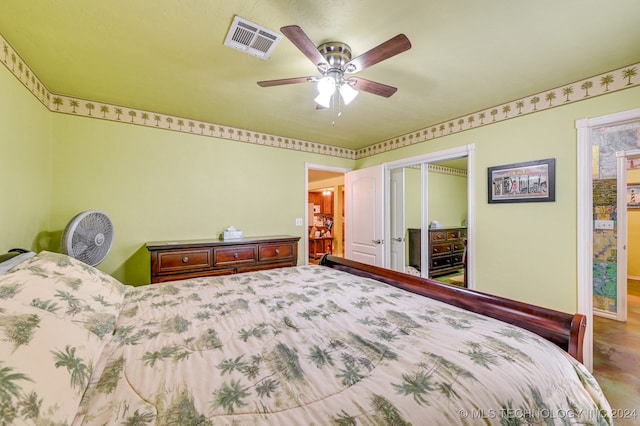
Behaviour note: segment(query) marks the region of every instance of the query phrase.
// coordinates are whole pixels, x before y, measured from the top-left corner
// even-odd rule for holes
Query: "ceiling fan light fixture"
[[[351,103],[356,97],[358,95],[358,91],[352,88],[349,82],[344,82],[340,87],[339,91],[345,105],[347,105]]]
[[[334,77],[330,75],[326,75],[318,80],[317,87],[319,94],[314,100],[318,104],[325,108],[329,108],[331,104],[331,99],[336,90],[336,81]]]
[[[326,94],[320,93],[314,100],[317,104],[325,108],[329,108],[331,105],[331,101],[333,94],[333,93]]]
[[[317,88],[320,95],[331,95],[335,92],[336,84],[336,79],[332,76],[324,76],[318,80]]]

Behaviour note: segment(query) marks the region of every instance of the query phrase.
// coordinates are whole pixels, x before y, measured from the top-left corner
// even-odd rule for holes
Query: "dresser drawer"
[[[211,250],[207,249],[203,249],[199,250],[195,249],[194,250],[184,251],[168,251],[159,253],[158,258],[158,272],[175,272],[187,270],[192,270],[202,268],[207,268],[212,266],[211,257]]]
[[[436,242],[445,241],[447,238],[447,232],[445,231],[433,231],[429,232],[431,242]]]
[[[445,256],[441,257],[435,257],[431,259],[431,268],[434,269],[442,268],[451,267],[452,265],[453,260],[451,256]]]
[[[453,246],[449,243],[445,244],[436,244],[431,246],[431,252],[433,255],[437,255],[446,254],[452,253]]]
[[[214,264],[215,266],[239,264],[256,261],[256,245],[242,245],[244,246],[214,248]]]
[[[460,238],[460,234],[459,230],[449,230],[451,231],[447,231],[447,240],[456,240]]]
[[[189,271],[183,272],[176,274],[159,275],[154,282],[159,283],[173,281],[177,280],[197,278],[213,276],[228,275],[237,273],[235,268],[220,268],[222,269],[209,270],[211,269],[206,269],[198,271]]]
[[[287,260],[292,258],[295,256],[296,252],[294,244],[261,244],[259,247],[259,255],[258,257],[259,261],[272,261]]]
[[[464,251],[465,245],[463,242],[456,242],[454,243],[453,244],[453,250],[456,251]]]

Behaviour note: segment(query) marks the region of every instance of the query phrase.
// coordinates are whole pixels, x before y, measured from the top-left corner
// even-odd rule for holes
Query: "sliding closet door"
[[[389,235],[390,239],[389,243],[390,247],[390,269],[405,273],[406,256],[405,241],[405,168],[398,168],[390,171],[390,185],[389,189],[390,197],[390,210],[389,215],[390,231]]]

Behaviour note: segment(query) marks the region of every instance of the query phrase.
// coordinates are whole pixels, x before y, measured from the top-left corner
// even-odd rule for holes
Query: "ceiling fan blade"
[[[323,55],[318,50],[316,46],[298,25],[294,25],[282,27],[280,30],[307,58],[309,58],[316,67],[328,67],[329,65]]]
[[[387,97],[387,98],[393,95],[397,90],[397,88],[380,83],[358,77],[350,77],[348,80],[353,88],[359,91],[367,92],[373,94],[380,96]]]
[[[281,79],[262,81],[257,82],[258,85],[262,87],[267,87],[285,85],[289,84],[304,83],[308,82],[313,81],[313,77],[299,77],[295,78],[291,78]]]
[[[360,71],[386,59],[390,58],[411,48],[411,43],[407,37],[403,34],[398,34],[398,35],[377,46],[348,62],[344,67],[345,72],[355,72]]]

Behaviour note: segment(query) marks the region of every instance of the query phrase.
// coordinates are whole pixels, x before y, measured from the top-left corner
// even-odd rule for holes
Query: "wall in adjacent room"
[[[22,85],[4,66],[0,66],[0,229],[0,253],[16,247],[39,251],[46,243],[46,235],[41,234],[42,230],[48,229],[50,220],[51,187],[51,174],[52,170],[51,157],[52,144],[51,139],[51,112],[31,94]]]

